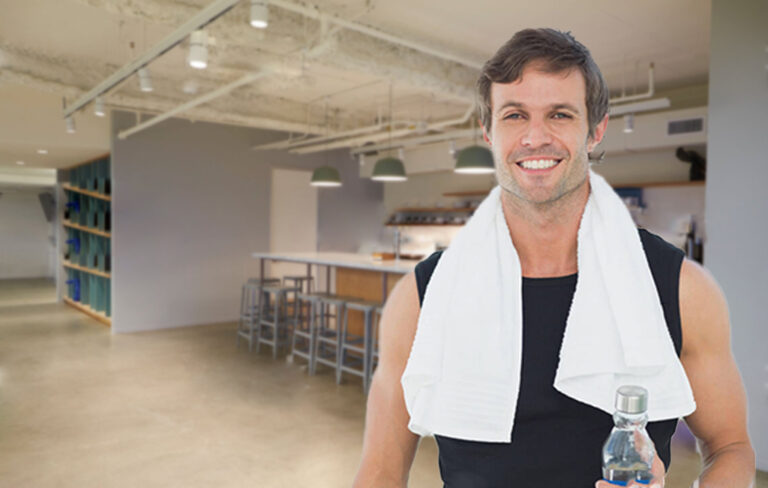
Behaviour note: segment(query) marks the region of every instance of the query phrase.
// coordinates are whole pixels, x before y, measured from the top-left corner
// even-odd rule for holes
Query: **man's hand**
[[[633,482],[625,486],[639,488],[663,488],[665,475],[666,474],[664,465],[658,455],[655,455],[654,458],[651,471],[653,476],[652,480],[647,485]],[[595,487],[598,488],[614,488],[621,485],[610,483],[609,481],[601,480],[596,482]]]

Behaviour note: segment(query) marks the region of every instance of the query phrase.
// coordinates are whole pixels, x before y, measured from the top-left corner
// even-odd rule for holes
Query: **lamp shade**
[[[377,161],[374,167],[371,179],[378,181],[406,181],[407,179],[403,162],[400,159],[392,157],[386,157]]]
[[[463,174],[489,174],[495,172],[495,168],[492,154],[490,150],[482,146],[474,145],[465,148],[459,151],[454,171]]]
[[[337,187],[342,185],[340,175],[337,169],[332,167],[325,166],[317,168],[313,171],[310,184],[313,186],[324,187]]]

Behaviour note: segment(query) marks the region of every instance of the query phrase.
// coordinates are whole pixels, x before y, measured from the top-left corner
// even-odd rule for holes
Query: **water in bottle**
[[[616,410],[613,417],[615,425],[610,435],[603,446],[603,478],[608,481],[619,486],[626,486],[633,482],[641,484],[648,484],[652,478],[651,468],[656,454],[654,445],[645,428],[648,420],[647,411],[648,391],[638,386],[621,386],[616,393]]]

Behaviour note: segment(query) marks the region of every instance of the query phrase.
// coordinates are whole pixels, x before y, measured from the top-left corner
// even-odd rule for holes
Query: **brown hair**
[[[476,85],[479,109],[482,123],[488,133],[491,129],[491,83],[512,83],[520,78],[525,67],[532,62],[542,62],[542,69],[549,73],[557,73],[578,68],[584,77],[586,86],[586,104],[588,115],[589,136],[593,137],[595,128],[608,111],[610,94],[606,82],[587,48],[576,40],[570,33],[547,28],[527,29],[518,32],[498,50],[494,56],[485,63]]]

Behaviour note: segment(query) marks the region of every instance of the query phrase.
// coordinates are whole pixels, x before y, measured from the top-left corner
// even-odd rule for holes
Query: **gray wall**
[[[713,0],[712,5],[709,112],[707,200],[706,213],[708,236],[706,263],[722,286],[729,302],[732,327],[733,349],[747,388],[749,403],[749,425],[751,437],[757,453],[759,470],[768,470],[768,352],[768,323],[765,304],[768,293],[766,274],[768,270],[768,227],[766,223],[768,208],[768,125],[765,120],[768,115],[768,51],[768,3],[764,0]]]
[[[55,227],[47,221],[38,197],[41,190],[36,190],[0,188],[0,279],[9,279],[53,277],[54,261],[54,242],[52,238]]]
[[[293,155],[286,152],[253,152],[251,145],[285,137],[281,133],[205,123],[169,120],[122,140],[113,138],[112,157],[113,198],[112,279],[113,331],[117,333],[235,320],[239,304],[240,286],[247,277],[259,274],[257,262],[249,256],[253,251],[269,251],[269,210],[271,169],[276,166],[311,169],[328,161],[345,168],[344,186],[334,190],[321,190],[319,200],[318,238],[325,250],[353,250],[372,228],[359,222],[381,222],[382,192],[380,185],[350,177],[347,162],[354,164],[345,152],[304,156]],[[113,134],[136,123],[133,114],[115,112],[113,116]]]

